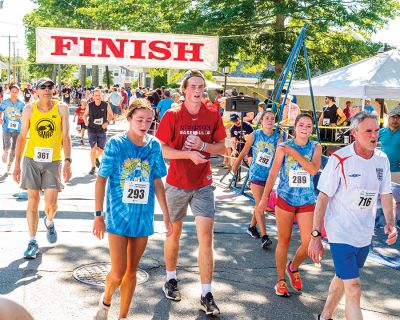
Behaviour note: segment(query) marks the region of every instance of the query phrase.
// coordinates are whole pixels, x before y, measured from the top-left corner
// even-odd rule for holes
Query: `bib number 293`
[[[148,202],[149,190],[149,186],[150,186],[149,182],[141,182],[129,181],[125,181],[124,189],[123,194],[123,202],[125,203],[138,204],[147,204]]]

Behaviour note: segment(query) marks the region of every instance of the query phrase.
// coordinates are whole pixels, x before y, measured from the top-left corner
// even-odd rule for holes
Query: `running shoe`
[[[272,245],[272,241],[271,240],[268,236],[269,235],[263,235],[261,241],[262,245],[260,246],[264,249],[268,249],[267,248]]]
[[[200,303],[201,307],[199,308],[202,310],[207,314],[205,315],[216,315],[220,314],[220,311],[214,300],[213,296],[211,292],[209,292],[205,297],[201,296]]]
[[[28,246],[25,252],[24,253],[24,258],[27,259],[35,259],[37,255],[39,252],[39,248],[36,240],[30,240],[28,244]]]
[[[90,175],[94,175],[96,171],[95,167],[92,167],[92,168],[89,172]]]
[[[246,232],[248,234],[253,238],[259,238],[261,237],[259,232],[258,231],[256,226],[250,226],[250,224]]]
[[[275,291],[276,295],[285,297],[289,297],[290,295],[289,293],[287,284],[285,280],[280,280],[276,283],[275,287]]]
[[[100,298],[97,310],[93,320],[107,320],[108,318],[108,313],[110,309],[110,306],[105,305],[103,301],[104,301],[104,292],[100,297]]]
[[[47,224],[47,217],[44,217],[44,223],[46,227],[47,231],[47,239],[49,243],[55,243],[57,240],[57,233],[55,229],[54,222],[49,227]]]
[[[299,270],[292,271],[291,268],[292,261],[289,261],[286,267],[286,274],[289,278],[289,282],[290,282],[292,288],[296,291],[301,291],[302,289],[302,283],[300,275],[298,271]]]
[[[7,162],[8,156],[8,152],[4,152],[2,155],[2,162],[5,163]]]
[[[96,158],[95,163],[96,167],[99,168],[100,166],[100,162],[98,158]]]
[[[180,292],[178,288],[177,281],[176,279],[171,279],[165,283],[163,287],[163,290],[165,294],[166,298],[167,298],[174,301],[179,301],[181,300],[181,296]]]

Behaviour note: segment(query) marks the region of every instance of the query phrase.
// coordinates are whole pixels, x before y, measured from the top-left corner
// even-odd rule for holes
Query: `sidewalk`
[[[39,222],[38,241],[42,252],[36,260],[28,261],[21,258],[29,239],[25,217],[26,201],[16,199],[11,195],[21,191],[11,176],[0,179],[0,294],[21,304],[30,311],[36,320],[65,319],[92,319],[102,288],[78,282],[73,276],[73,271],[83,265],[109,261],[107,241],[95,239],[91,232],[94,206],[94,177],[87,174],[90,168],[88,140],[82,147],[71,123],[71,132],[73,136],[73,177],[59,197],[59,207],[56,222],[59,240],[55,246],[47,243],[43,220]],[[274,241],[273,248],[264,251],[260,245],[260,240],[251,238],[245,233],[253,206],[247,198],[226,189],[218,182],[225,170],[214,168],[214,178],[217,187],[215,192],[217,210],[215,230],[215,266],[213,293],[221,311],[220,319],[290,319],[307,320],[316,319],[324,304],[329,283],[334,273],[331,257],[327,249],[320,270],[308,260],[301,270],[305,291],[300,295],[293,294],[291,298],[281,298],[276,296],[273,289],[276,279],[274,251],[276,244],[275,223],[273,217],[268,217],[268,231]],[[148,280],[137,287],[131,310],[130,319],[148,320],[211,319],[198,310],[200,291],[197,262],[197,241],[193,217],[189,215],[186,220],[182,237],[178,273],[183,300],[177,303],[166,300],[161,288],[165,280],[165,268],[163,258],[163,247],[164,231],[161,212],[157,205],[155,218],[156,232],[149,240],[140,268],[148,273]],[[363,293],[362,304],[364,319],[400,319],[400,272],[368,260],[362,273]],[[110,319],[118,319],[119,294],[115,294]],[[120,123],[110,126],[109,134],[125,130],[127,124]],[[293,254],[299,242],[299,235],[295,230],[289,256]],[[334,319],[344,319],[343,300]],[[214,165],[220,160],[212,159]],[[0,173],[5,170],[1,166]]]

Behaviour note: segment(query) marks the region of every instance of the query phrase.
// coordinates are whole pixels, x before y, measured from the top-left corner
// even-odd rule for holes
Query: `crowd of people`
[[[289,285],[296,292],[304,290],[299,268],[308,256],[317,264],[323,256],[322,233],[325,226],[335,268],[335,275],[329,288],[327,301],[318,319],[329,320],[344,294],[346,319],[357,320],[362,319],[360,306],[361,284],[359,269],[364,266],[373,234],[376,213],[375,206],[380,198],[386,222],[385,229],[389,246],[397,241],[396,220],[400,221],[399,177],[400,171],[400,105],[387,112],[384,104],[379,103],[379,109],[369,110],[368,106],[356,111],[349,104],[343,111],[335,105],[335,97],[326,97],[326,105],[319,120],[322,126],[341,125],[350,119],[352,143],[334,152],[322,172],[318,184],[314,185],[314,178],[321,169],[322,145],[311,138],[315,125],[313,116],[302,112],[289,94],[283,109],[284,120],[291,124],[293,139],[286,140],[276,128],[276,111],[268,108],[268,102],[259,102],[259,111],[243,116],[225,111],[226,97],[219,89],[213,103],[205,92],[205,79],[199,71],[193,70],[185,74],[180,90],[174,91],[163,88],[142,94],[141,87],[130,96],[124,88],[113,87],[110,93],[97,88],[78,96],[74,119],[84,145],[86,129],[90,146],[91,174],[96,174],[93,234],[100,239],[108,232],[111,265],[94,319],[107,319],[113,294],[119,287],[120,293],[119,319],[126,319],[135,289],[137,268],[150,236],[154,233],[154,209],[156,197],[162,211],[166,232],[164,247],[166,278],[162,289],[166,298],[176,302],[182,299],[178,284],[177,268],[181,236],[189,205],[194,216],[198,242],[198,259],[200,282],[200,307],[207,315],[218,315],[220,310],[215,301],[212,286],[214,269],[213,228],[216,211],[210,159],[211,154],[224,156],[224,165],[236,173],[245,159],[248,163],[250,187],[256,203],[246,232],[252,237],[261,239],[261,247],[267,249],[274,243],[267,233],[265,212],[271,208],[270,199],[276,195],[275,214],[278,233],[275,255],[277,274],[275,293],[280,296],[290,297]],[[54,221],[57,209],[57,199],[64,182],[71,178],[71,149],[69,106],[74,96],[68,84],[58,91],[50,78],[40,78],[32,89],[23,90],[23,101],[19,100],[20,88],[16,85],[9,86],[10,97],[0,104],[0,122],[3,127],[3,160],[10,174],[14,160],[13,179],[28,192],[27,217],[30,241],[24,254],[25,259],[35,259],[39,251],[36,235],[38,229],[40,192],[44,191],[45,213],[44,223],[49,243],[56,243],[58,237]],[[301,242],[292,258],[288,257],[294,219],[299,227]],[[122,119],[127,119],[127,130],[107,140],[107,126]],[[388,128],[379,129],[379,116],[382,112],[387,114]],[[279,184],[274,192],[274,184],[279,177]],[[168,171],[165,162],[166,158],[170,161]],[[242,95],[232,90],[231,95]]]

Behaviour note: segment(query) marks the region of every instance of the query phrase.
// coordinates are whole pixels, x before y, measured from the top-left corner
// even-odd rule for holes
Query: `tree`
[[[102,82],[103,84],[107,84],[107,72],[109,76],[109,86],[112,86],[114,84],[113,79],[113,74],[112,72],[108,70],[103,73],[103,77]]]

